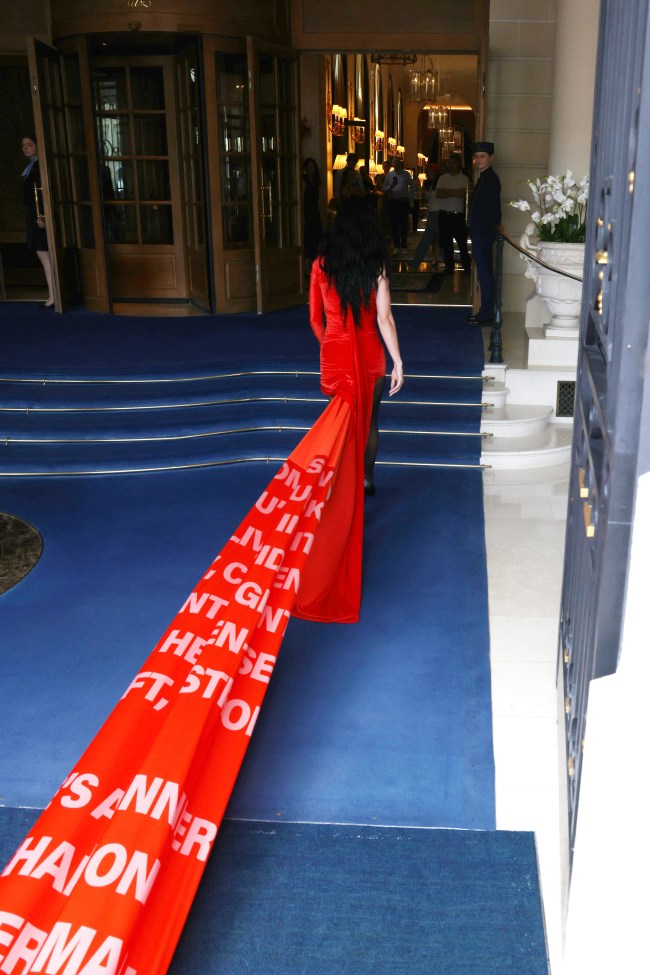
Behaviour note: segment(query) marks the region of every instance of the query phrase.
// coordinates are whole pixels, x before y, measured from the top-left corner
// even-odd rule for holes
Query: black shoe
[[[364,478],[364,494],[367,496],[374,496],[376,493],[376,488],[373,482],[370,481],[366,478]]]
[[[491,326],[495,320],[490,317],[486,317],[476,314],[467,318],[467,325],[486,326]]]

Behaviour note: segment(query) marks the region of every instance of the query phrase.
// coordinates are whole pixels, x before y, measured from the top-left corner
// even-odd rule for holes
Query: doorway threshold
[[[152,302],[125,301],[113,303],[112,312],[115,315],[149,317],[177,317],[206,316],[212,314],[207,310],[201,309],[185,301],[181,302]]]

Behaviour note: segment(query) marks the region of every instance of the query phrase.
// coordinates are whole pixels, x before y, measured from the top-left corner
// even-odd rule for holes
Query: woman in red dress
[[[321,346],[321,389],[328,396],[340,395],[351,401],[360,414],[365,449],[364,466],[364,486],[366,494],[375,494],[373,475],[378,443],[378,412],[386,374],[384,350],[377,331],[378,327],[393,362],[389,395],[393,395],[403,386],[404,378],[395,322],[391,310],[385,244],[375,213],[363,199],[350,198],[339,210],[321,246],[319,256],[313,263],[310,284],[310,324]]]
[[[380,332],[393,362],[389,395],[394,395],[403,385],[404,377],[395,323],[391,309],[384,239],[376,215],[362,198],[351,198],[340,206],[312,266],[310,285],[310,324],[321,346],[321,389],[331,400],[329,410],[335,410],[345,417],[344,442],[327,505],[324,509],[320,529],[301,578],[294,614],[302,618],[322,621],[357,622],[360,609],[364,506],[364,494],[375,494],[373,474],[378,438],[377,417],[386,376],[386,362]]]

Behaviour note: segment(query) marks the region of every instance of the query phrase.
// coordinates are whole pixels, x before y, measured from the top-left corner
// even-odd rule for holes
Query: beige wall
[[[488,108],[485,137],[496,144],[494,167],[502,182],[503,223],[507,233],[516,240],[527,223],[526,215],[507,206],[507,201],[527,196],[525,179],[545,176],[548,172],[554,68],[556,14],[557,0],[491,0],[489,29]],[[526,297],[532,290],[532,283],[523,276],[523,263],[513,249],[506,245],[504,255],[503,311],[523,311]]]

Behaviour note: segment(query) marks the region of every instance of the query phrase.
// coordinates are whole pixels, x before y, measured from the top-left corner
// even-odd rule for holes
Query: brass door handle
[[[262,196],[262,218],[267,218],[272,221],[273,214],[272,185],[262,185],[260,189]]]
[[[585,501],[584,504],[583,509],[585,528],[585,533],[587,538],[593,538],[595,535],[595,525],[592,525],[591,518],[593,507],[592,505]]]
[[[589,498],[589,488],[585,486],[585,472],[584,468],[580,468],[578,473],[579,487],[579,496],[582,498]]]

